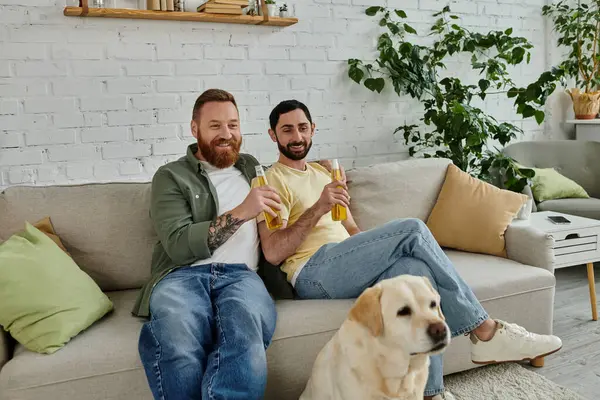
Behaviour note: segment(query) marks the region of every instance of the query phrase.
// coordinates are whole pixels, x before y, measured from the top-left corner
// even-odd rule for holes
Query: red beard
[[[238,159],[242,141],[241,138],[237,140],[233,138],[228,140],[216,138],[212,142],[208,143],[205,142],[201,139],[198,140],[198,145],[201,153],[208,163],[217,168],[222,169],[230,167],[236,163]],[[227,149],[217,147],[221,144],[228,144],[231,146]]]

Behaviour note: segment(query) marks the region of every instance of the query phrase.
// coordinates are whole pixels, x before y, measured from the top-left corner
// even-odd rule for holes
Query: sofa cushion
[[[418,218],[425,221],[433,208],[443,184],[447,167],[452,161],[445,159],[412,159],[404,161],[374,165],[369,167],[358,168],[347,171],[347,178],[349,182],[349,193],[351,197],[351,212],[359,227],[364,231],[384,224],[394,219],[403,218]]]
[[[575,198],[573,199],[565,199],[549,200],[539,203],[537,207],[539,211],[551,211],[600,220],[600,199],[594,198],[581,199]]]
[[[12,336],[28,349],[36,352],[50,354],[59,350],[75,336],[113,309],[111,302],[90,277],[81,270],[72,259],[52,239],[29,223],[26,223],[25,230],[13,236],[0,245],[0,305],[0,324],[8,329]]]
[[[149,215],[150,185],[137,183],[113,183],[72,186],[33,187],[11,187],[0,194],[0,241],[8,239],[12,234],[21,230],[24,221],[35,222],[49,215],[56,232],[77,264],[96,281],[103,290],[110,290],[138,288],[149,279],[151,258],[153,247],[157,240]]]
[[[436,203],[427,221],[427,225],[435,238],[440,245],[454,249],[506,257],[504,232],[528,199],[526,195],[500,189],[488,183],[475,178],[451,164],[447,170],[446,178]]]

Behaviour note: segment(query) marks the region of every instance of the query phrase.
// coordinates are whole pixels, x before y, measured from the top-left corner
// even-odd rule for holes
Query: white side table
[[[528,224],[550,235],[554,238],[554,268],[563,268],[583,264],[587,264],[587,271],[592,313],[592,320],[598,321],[594,271],[593,263],[600,261],[600,220],[591,219],[554,212],[545,211],[532,213],[530,219],[526,221],[514,221],[513,224]],[[548,216],[563,216],[572,222],[566,225],[555,224],[548,220]]]
[[[576,136],[576,140],[583,141],[600,141],[600,119],[592,119],[590,120],[567,120],[566,123],[575,125]]]

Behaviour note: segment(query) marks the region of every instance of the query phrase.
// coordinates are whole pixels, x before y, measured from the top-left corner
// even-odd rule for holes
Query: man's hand
[[[334,205],[338,204],[343,206],[349,208],[350,204],[350,198],[348,193],[346,183],[339,181],[335,181],[325,186],[319,199],[314,206],[321,216],[324,215],[331,210]]]
[[[253,219],[263,212],[266,212],[276,218],[277,214],[274,210],[280,211],[282,207],[281,204],[281,200],[276,190],[269,186],[260,186],[262,187],[253,188],[243,202],[231,212],[231,213],[246,221]]]

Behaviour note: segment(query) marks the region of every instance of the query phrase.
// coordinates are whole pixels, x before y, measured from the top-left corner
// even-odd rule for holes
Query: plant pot
[[[275,17],[279,14],[277,5],[275,4],[268,4],[267,7],[268,11],[268,15],[271,17]]]
[[[595,119],[600,111],[600,91],[591,92],[589,93],[582,92],[577,88],[566,90],[566,91],[570,96],[573,102],[573,107],[576,119]]]
[[[280,11],[279,16],[282,18],[288,18],[289,16],[289,11]]]

